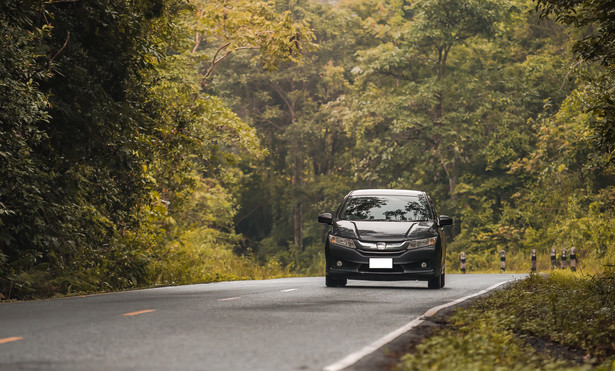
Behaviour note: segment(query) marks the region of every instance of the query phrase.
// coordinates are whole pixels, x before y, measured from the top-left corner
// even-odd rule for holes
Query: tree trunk
[[[456,186],[455,162],[454,159],[450,166],[446,163],[442,157],[440,157],[440,161],[445,171],[447,177],[449,181],[449,193],[450,199],[453,203],[456,199],[456,197],[454,193]]]
[[[295,193],[296,201],[294,207],[294,243],[297,249],[297,251],[301,251],[303,249],[302,244],[302,205],[299,199],[298,191],[293,193]],[[293,174],[293,178],[292,182],[293,186],[293,189],[297,190],[300,184],[300,179],[299,175],[300,171],[300,165],[296,147],[294,151]]]
[[[454,193],[456,186],[456,177],[454,174],[451,174],[450,178],[449,176],[449,184],[450,200],[455,203],[456,197]]]

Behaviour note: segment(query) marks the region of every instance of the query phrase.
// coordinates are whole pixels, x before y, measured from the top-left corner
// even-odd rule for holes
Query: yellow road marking
[[[227,301],[240,299],[240,297],[232,297],[228,298],[218,299],[218,301]]]
[[[4,338],[0,339],[0,344],[8,343],[11,342],[18,341],[23,339],[23,337],[6,337],[8,338]]]
[[[157,311],[154,309],[147,309],[149,310],[144,310],[132,312],[126,313],[122,315],[126,316],[133,316],[142,314]]]

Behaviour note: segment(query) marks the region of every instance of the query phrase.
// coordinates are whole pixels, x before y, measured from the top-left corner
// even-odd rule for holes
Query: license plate
[[[369,268],[372,269],[392,269],[393,267],[393,259],[391,258],[370,258],[369,261]]]

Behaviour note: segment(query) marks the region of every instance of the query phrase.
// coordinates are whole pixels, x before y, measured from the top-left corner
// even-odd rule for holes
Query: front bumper
[[[326,270],[328,275],[363,280],[382,280],[386,281],[405,280],[426,280],[439,276],[442,270],[441,261],[441,256],[438,245],[407,250],[379,252],[348,248],[331,244],[327,247],[327,265]],[[393,269],[369,269],[369,258],[393,258]],[[426,267],[422,268],[421,263],[426,263]]]

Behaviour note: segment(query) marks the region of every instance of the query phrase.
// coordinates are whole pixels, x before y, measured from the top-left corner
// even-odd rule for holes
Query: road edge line
[[[501,282],[491,286],[478,292],[432,308],[428,310],[421,316],[415,319],[403,326],[387,334],[356,352],[352,353],[338,361],[330,365],[324,367],[322,371],[339,371],[353,365],[365,357],[376,351],[378,349],[389,343],[410,330],[424,322],[427,318],[435,315],[438,311],[455,305],[475,297],[485,294],[494,289],[507,283],[516,280],[513,277],[512,279]]]

